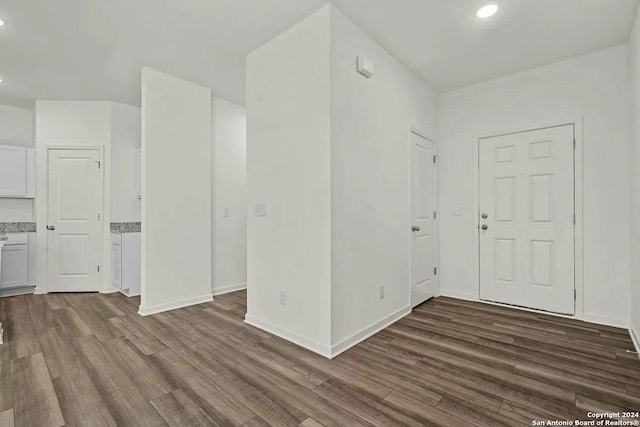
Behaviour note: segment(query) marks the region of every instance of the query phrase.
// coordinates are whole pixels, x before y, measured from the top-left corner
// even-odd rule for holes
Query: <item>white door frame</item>
[[[569,318],[584,319],[583,243],[583,136],[584,118],[580,116],[561,120],[555,123],[534,126],[518,129],[505,130],[481,134],[473,140],[473,193],[474,201],[472,214],[475,215],[473,222],[473,249],[474,253],[473,262],[473,276],[476,281],[476,300],[489,304],[505,306],[515,308],[507,304],[484,301],[480,299],[480,247],[479,232],[480,220],[479,197],[479,154],[480,140],[488,138],[569,125],[573,125],[576,145],[574,155],[574,198],[576,219],[574,238],[574,254],[575,290],[576,294],[575,303],[575,316],[554,313],[533,309],[518,307],[516,308],[523,310],[543,313],[556,316]]]
[[[413,263],[413,233],[411,230],[413,223],[412,200],[413,196],[412,191],[412,171],[411,162],[413,161],[412,154],[412,145],[411,134],[413,133],[430,141],[434,144],[436,159],[439,154],[438,141],[428,133],[416,127],[411,126],[408,135],[408,145],[409,149],[407,167],[409,203],[409,215],[406,229],[408,237],[410,258],[409,256],[409,270],[410,274],[409,287],[409,304],[411,307],[411,294],[413,287],[412,269]],[[438,213],[434,219],[434,236],[435,250],[434,248],[435,265],[437,269],[437,273],[434,277],[435,283],[435,296],[439,295],[440,286],[439,255],[439,219],[440,213],[438,209],[439,191],[438,170],[439,162],[434,163],[434,183],[433,196],[434,210]]]
[[[107,206],[105,199],[106,190],[105,187],[106,178],[104,156],[104,147],[96,145],[44,145],[44,158],[40,169],[36,173],[41,174],[44,184],[44,194],[40,197],[36,196],[38,201],[42,201],[42,210],[45,216],[38,216],[46,222],[49,217],[48,206],[49,208],[49,153],[53,150],[98,150],[101,164],[102,172],[100,176],[100,185],[103,193],[102,202],[101,217],[104,225],[108,219],[105,214],[105,210]],[[48,293],[48,234],[45,228],[46,224],[37,224],[38,264],[43,267],[38,269],[42,273],[38,274],[38,285],[35,293],[39,294]],[[105,233],[104,228],[109,226],[105,225],[103,228],[103,232],[99,234],[100,244],[100,251],[99,258],[101,262],[100,272],[98,273],[99,281],[99,285],[96,291],[101,292],[103,288],[103,282],[106,269],[104,252]]]

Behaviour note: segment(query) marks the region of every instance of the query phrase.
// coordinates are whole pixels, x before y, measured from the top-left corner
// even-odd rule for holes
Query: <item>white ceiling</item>
[[[5,0],[0,3],[0,18],[6,22],[0,33],[0,103],[30,107],[34,99],[80,99],[113,100],[139,106],[141,66],[146,65],[210,87],[218,96],[240,103],[245,99],[244,56],[325,4],[325,0]],[[490,0],[334,0],[333,4],[437,91],[442,92],[612,46],[628,40],[639,0],[494,0],[501,8],[493,18],[483,21],[475,17],[476,10]]]

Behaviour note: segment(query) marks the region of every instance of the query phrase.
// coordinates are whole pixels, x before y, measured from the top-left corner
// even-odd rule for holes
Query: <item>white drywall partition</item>
[[[623,45],[439,95],[438,107],[440,150],[440,199],[441,267],[440,288],[442,294],[461,298],[478,299],[478,277],[474,276],[474,235],[478,232],[474,207],[473,149],[478,137],[505,132],[563,123],[569,120],[584,118],[584,127],[579,131],[583,136],[583,207],[583,295],[585,320],[620,326],[628,326],[630,262],[629,250],[630,238],[629,101],[628,46]]]
[[[329,8],[324,8],[249,55],[247,61],[248,168],[247,249],[248,307],[246,321],[326,356],[330,356],[331,340],[331,324],[330,157],[330,47]],[[266,211],[264,216],[256,216],[256,205],[262,205]]]
[[[149,68],[143,68],[142,75],[142,276],[140,314],[145,315],[212,300],[212,287],[211,162],[211,90]]]
[[[330,4],[248,56],[248,307],[246,321],[328,357],[335,356],[410,311],[410,270],[409,137],[412,126],[435,137],[435,95],[428,87],[335,9]],[[355,71],[357,55],[365,55],[374,63],[375,73],[369,80]],[[379,286],[385,284],[385,298],[379,299]]]
[[[213,291],[215,295],[246,288],[246,176],[247,172],[246,137],[246,108],[218,98],[214,98],[212,111],[213,117],[213,183],[212,187],[214,239]]]

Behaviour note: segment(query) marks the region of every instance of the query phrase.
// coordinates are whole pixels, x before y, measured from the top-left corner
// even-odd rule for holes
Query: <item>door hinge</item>
[[[101,169],[101,161],[96,161],[98,168],[99,169]]]
[[[578,299],[577,298],[577,291],[578,290],[574,289],[574,300]]]
[[[98,264],[97,268],[97,272],[100,272],[100,267]]]
[[[573,217],[573,223],[575,226],[576,222],[576,215],[574,212]]]
[[[573,148],[575,151],[576,147],[576,140],[574,137],[573,142]]]
[[[437,275],[437,267],[434,267],[434,275]]]
[[[101,219],[101,215],[102,214],[98,213],[97,218],[99,221]]]
[[[435,164],[437,159],[437,155],[433,155],[433,163]]]
[[[437,219],[437,211],[434,211],[434,219]]]

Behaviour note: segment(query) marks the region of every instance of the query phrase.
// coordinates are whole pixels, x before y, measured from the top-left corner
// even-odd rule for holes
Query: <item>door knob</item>
[[[420,227],[418,226],[412,226],[412,231],[417,232],[415,231],[420,231]]]
[[[482,216],[483,219],[487,219],[488,217],[489,216],[485,213],[483,213]]]
[[[47,224],[46,229],[51,231],[55,230],[55,226],[51,226],[48,225]]]
[[[481,228],[483,229],[481,230],[487,230],[488,228],[489,227],[485,224],[483,224]]]

